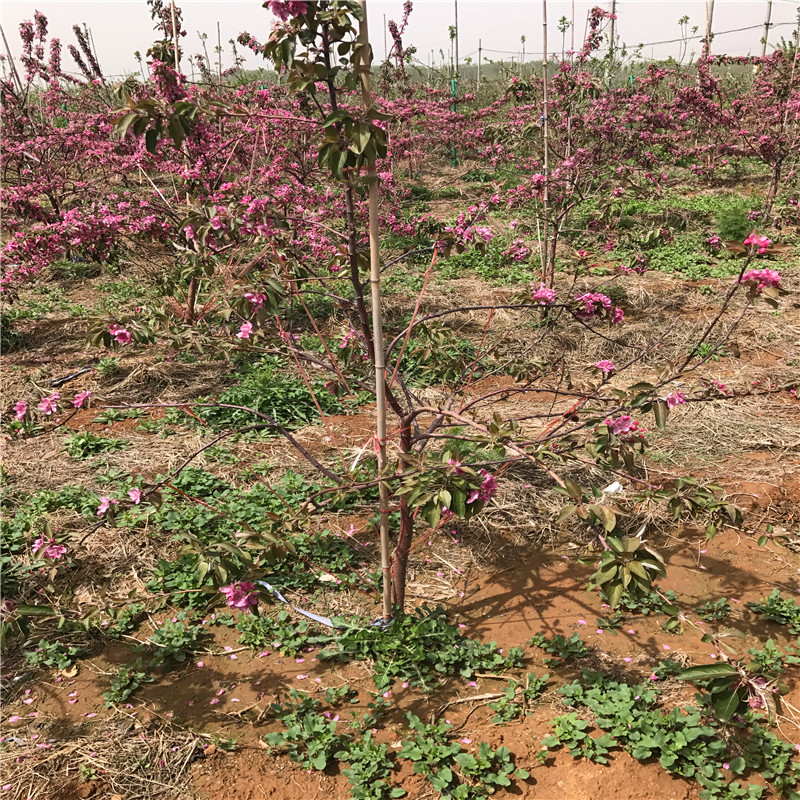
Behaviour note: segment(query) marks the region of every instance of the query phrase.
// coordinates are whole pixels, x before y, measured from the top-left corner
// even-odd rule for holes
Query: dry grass
[[[203,740],[194,734],[173,728],[154,725],[147,728],[122,712],[98,725],[65,730],[59,721],[54,721],[52,726],[38,725],[40,748],[30,741],[30,731],[24,732],[28,739],[11,734],[3,767],[3,784],[10,786],[3,794],[9,800],[71,800],[77,798],[118,794],[129,800],[188,800],[197,796],[187,786],[186,776],[191,763],[202,754]]]

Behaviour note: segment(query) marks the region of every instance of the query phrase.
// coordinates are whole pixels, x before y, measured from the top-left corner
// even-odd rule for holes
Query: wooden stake
[[[217,20],[218,44],[218,79],[220,86],[222,83],[222,56],[221,39],[220,24]]]
[[[22,82],[16,69],[15,63],[2,27],[0,25],[0,33],[2,37],[6,52],[11,72],[20,93],[23,92]]]
[[[171,15],[173,30],[174,52],[174,65],[176,73],[180,73],[179,62],[178,31],[177,29],[176,12],[174,0],[171,1]]]
[[[704,47],[705,51],[705,57],[707,58],[711,52],[711,48],[712,28],[714,8],[714,0],[706,0],[706,26]]]
[[[369,185],[369,196],[368,200],[369,216],[370,272],[373,338],[375,358],[376,406],[377,427],[376,446],[379,477],[384,478],[387,465],[386,447],[387,423],[385,348],[383,336],[381,293],[380,246],[378,220],[378,194],[380,181],[375,164],[368,165],[367,177]],[[379,482],[380,521],[379,525],[381,565],[383,579],[382,594],[382,609],[384,620],[389,621],[392,617],[391,546],[389,536],[389,489],[384,479]],[[370,80],[370,70],[371,54],[369,41],[366,0],[360,0],[362,15],[359,26],[358,43],[359,50],[358,69],[361,79],[362,103],[366,111],[372,107]]]
[[[772,7],[772,0],[768,0],[767,5],[766,17],[764,25],[764,34],[761,56],[763,59],[766,55],[770,26]]]

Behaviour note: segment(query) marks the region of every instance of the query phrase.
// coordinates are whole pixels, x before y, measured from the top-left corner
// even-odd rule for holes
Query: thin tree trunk
[[[371,301],[372,305],[372,335],[374,343],[374,363],[376,390],[377,446],[378,474],[380,478],[386,478],[387,460],[386,447],[387,429],[386,375],[382,320],[378,212],[379,176],[374,162],[368,165],[367,177],[369,184],[369,224]],[[392,618],[392,584],[389,531],[389,486],[383,479],[379,482],[380,544],[382,578],[382,610],[385,621]],[[365,111],[371,110],[372,104],[370,81],[370,71],[371,55],[369,42],[366,0],[360,0],[362,14],[358,37],[359,45],[358,64],[361,80],[362,101]]]
[[[400,527],[394,561],[392,565],[392,589],[394,605],[400,609],[404,608],[407,568],[408,559],[413,536],[414,523],[412,514],[407,502],[407,498],[404,494],[400,499]],[[400,449],[403,454],[411,452],[412,446],[411,418],[405,418],[401,421],[400,440]],[[402,461],[398,472],[402,472],[404,465]]]
[[[544,224],[543,241],[542,278],[545,283],[552,286],[552,279],[549,261],[548,245],[549,223],[549,191],[548,187],[549,173],[549,135],[548,112],[548,69],[547,4],[546,0],[542,0],[543,24],[543,55],[542,59],[543,81],[543,169],[545,180],[543,195]]]

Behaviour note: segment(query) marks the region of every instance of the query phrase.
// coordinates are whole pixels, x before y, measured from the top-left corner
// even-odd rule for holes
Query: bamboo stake
[[[222,58],[221,37],[220,24],[218,20],[217,22],[218,44],[217,48],[218,52],[218,81],[221,86],[222,83]]]
[[[2,37],[8,59],[9,64],[12,75],[17,85],[19,92],[23,93],[23,86],[15,65],[15,63],[12,55],[4,32],[0,25],[0,34]]]
[[[176,73],[180,73],[179,63],[178,34],[176,16],[175,2],[172,0],[171,5],[171,15],[173,31],[174,51],[174,64]]]
[[[772,7],[772,0],[768,0],[767,5],[766,17],[764,25],[764,39],[763,39],[761,56],[763,59],[766,55],[766,53],[769,35]]]
[[[711,49],[712,27],[714,8],[714,0],[707,0],[706,5],[706,16],[705,47],[705,54],[706,58],[710,55]]]
[[[368,164],[367,176],[369,187],[369,200],[370,285],[371,292],[373,338],[375,359],[378,475],[383,476],[387,465],[386,447],[387,423],[385,348],[383,334],[381,298],[381,281],[378,218],[378,201],[379,179],[375,163]],[[389,490],[385,480],[379,482],[381,568],[383,577],[382,596],[382,609],[384,620],[389,621],[392,617],[392,592],[389,526]],[[369,111],[372,106],[370,82],[370,69],[371,55],[369,42],[366,0],[360,0],[362,18],[359,25],[358,44],[358,70],[360,74],[362,101],[365,111]]]

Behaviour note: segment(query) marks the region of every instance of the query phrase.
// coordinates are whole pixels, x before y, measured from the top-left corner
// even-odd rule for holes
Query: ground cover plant
[[[712,51],[711,40],[692,64],[643,61],[614,41],[611,14],[598,6],[586,18],[586,40],[551,62],[499,73],[489,82],[452,81],[416,64],[414,47],[404,41],[412,2],[390,26],[391,51],[376,64],[369,42],[367,4],[352,1],[266,2],[276,24],[266,38],[245,32],[233,43],[234,67],[215,76],[204,38],[191,56],[180,8],[157,0],[146,3],[158,35],[140,69],[122,81],[105,77],[86,31],[76,24],[68,50],[82,77],[63,67],[61,42],[38,11],[20,30],[22,64],[5,62],[1,85],[4,400],[2,419],[3,791],[11,796],[465,798],[524,793],[567,799],[598,783],[598,797],[800,798],[799,51],[796,38],[759,57],[730,58]],[[263,59],[264,71],[248,75],[235,48],[247,48]]]

